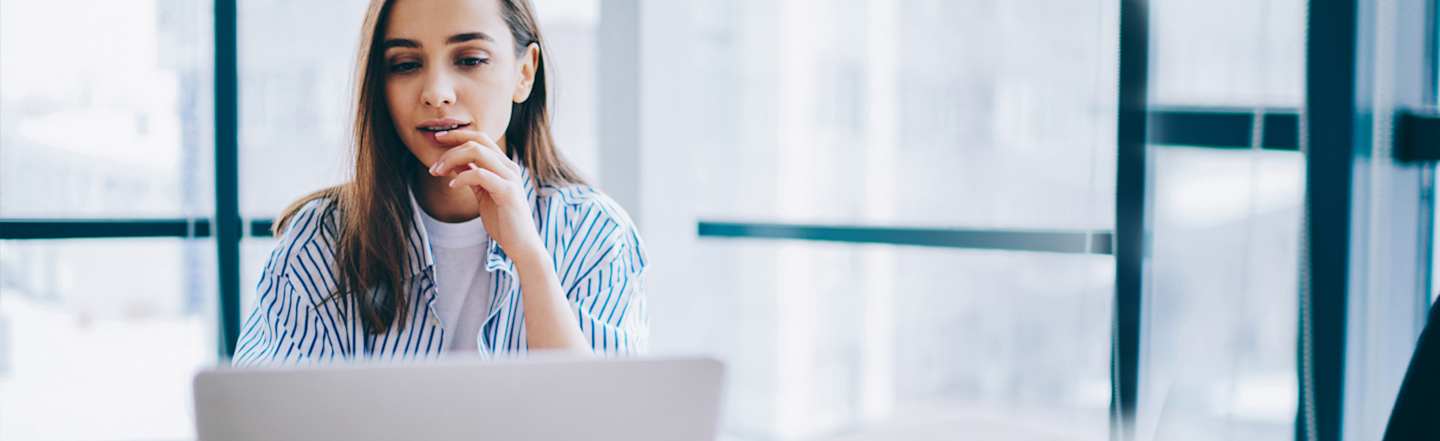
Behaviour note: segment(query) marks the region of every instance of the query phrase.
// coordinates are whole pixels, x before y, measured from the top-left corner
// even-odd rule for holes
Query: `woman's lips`
[[[422,121],[417,125],[417,129],[437,131],[452,130],[465,127],[471,124],[467,121],[453,118],[442,118],[440,119],[431,119]]]
[[[426,130],[421,130],[422,134],[433,144],[444,147],[446,145],[440,141],[437,136],[439,132],[430,131]]]
[[[454,130],[464,129],[470,125],[470,123],[461,123],[459,124],[447,124],[447,126],[455,126],[447,130],[439,131],[422,127],[417,129],[422,133],[422,135],[432,143],[443,147],[447,145],[438,140],[438,134]]]

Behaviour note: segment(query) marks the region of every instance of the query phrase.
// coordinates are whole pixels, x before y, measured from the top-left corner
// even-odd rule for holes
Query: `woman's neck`
[[[415,180],[415,195],[417,202],[426,213],[440,221],[450,223],[456,223],[471,220],[479,216],[479,207],[474,190],[465,186],[452,188],[447,185],[453,176],[433,176],[422,170]]]

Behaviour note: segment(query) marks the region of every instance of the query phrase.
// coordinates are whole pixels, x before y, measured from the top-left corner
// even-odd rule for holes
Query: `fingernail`
[[[451,180],[448,184],[449,187],[454,188],[455,186],[455,180]]]
[[[449,131],[440,131],[435,133],[436,137],[441,137],[449,133],[447,132]]]

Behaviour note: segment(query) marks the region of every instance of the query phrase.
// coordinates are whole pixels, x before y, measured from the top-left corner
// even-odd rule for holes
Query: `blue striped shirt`
[[[437,291],[431,247],[417,211],[408,231],[409,277],[401,286],[411,301],[404,327],[397,323],[381,335],[364,333],[355,298],[348,295],[326,302],[338,285],[334,267],[339,218],[334,200],[323,198],[308,202],[292,216],[265,265],[258,284],[256,304],[243,324],[233,361],[238,366],[266,364],[301,364],[339,359],[364,359],[428,358],[442,354],[446,339],[467,337],[446,335],[434,307]],[[585,338],[597,353],[608,355],[633,354],[646,351],[649,331],[646,301],[642,288],[646,265],[644,247],[632,220],[616,202],[588,185],[537,185],[522,167],[526,196],[532,203],[533,218]],[[476,342],[483,356],[527,352],[523,305],[515,264],[492,237],[485,261],[491,277],[491,305]]]

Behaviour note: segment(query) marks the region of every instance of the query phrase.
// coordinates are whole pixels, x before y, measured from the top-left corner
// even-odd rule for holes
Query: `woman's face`
[[[532,44],[517,57],[513,37],[503,19],[499,0],[397,0],[392,4],[382,42],[387,103],[397,132],[414,156],[427,167],[451,146],[438,143],[434,132],[461,127],[482,132],[501,143],[510,117],[512,103],[523,102],[529,95],[538,59],[538,47]]]

